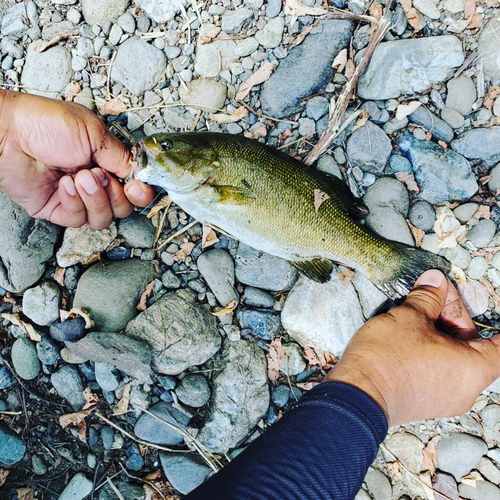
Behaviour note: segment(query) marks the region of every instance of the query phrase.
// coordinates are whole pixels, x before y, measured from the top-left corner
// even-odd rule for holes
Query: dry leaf
[[[422,245],[422,242],[425,235],[425,233],[422,229],[418,228],[411,223],[407,218],[406,221],[415,240],[415,244],[419,249]]]
[[[200,44],[203,44],[208,43],[217,37],[221,30],[221,27],[214,26],[208,30],[203,32],[203,34],[199,36],[198,40]]]
[[[346,285],[350,283],[356,274],[354,270],[346,269],[338,273],[338,277],[341,281],[342,284]]]
[[[218,311],[212,312],[210,313],[213,315],[217,317],[225,316],[235,310],[238,304],[237,300],[233,300],[225,307]]]
[[[490,86],[486,95],[484,99],[483,106],[490,110],[492,109],[494,102],[499,95],[500,97],[500,86]]]
[[[468,485],[472,487],[476,487],[477,486],[477,482],[481,482],[485,480],[484,479],[481,474],[477,471],[474,470],[467,475],[461,478],[460,481],[462,483]]]
[[[482,19],[480,15],[476,13],[475,13],[468,19],[467,28],[471,30],[479,28],[482,26]]]
[[[351,133],[365,125],[368,120],[370,115],[368,110],[364,109],[360,111],[359,117],[357,121],[351,130]]]
[[[335,356],[332,353],[328,352],[324,352],[321,354],[321,358],[320,360],[322,369],[326,371],[327,370],[331,368],[336,364],[337,360]]]
[[[457,266],[453,265],[451,267],[451,275],[454,281],[459,284],[465,284],[466,282],[466,276],[464,270]]]
[[[20,319],[19,314],[15,314],[3,313],[2,318],[6,319],[16,326],[20,327],[28,336],[33,342],[38,342],[42,339],[40,335],[31,324],[27,323]]]
[[[427,444],[425,448],[424,448],[422,452],[423,456],[423,465],[425,469],[431,473],[431,476],[435,472],[437,464],[437,458],[436,453],[437,449],[437,445],[441,437],[441,436],[437,435],[432,438]]]
[[[180,250],[176,252],[173,256],[174,261],[175,260],[182,260],[184,259],[191,254],[192,251],[195,246],[195,243],[189,242],[180,245]]]
[[[483,186],[488,183],[491,179],[491,176],[489,175],[487,175],[482,177],[478,180],[481,186]]]
[[[293,17],[297,17],[306,15],[317,16],[327,14],[328,10],[320,8],[309,7],[304,5],[298,0],[285,0],[285,5],[284,10],[285,14]]]
[[[311,24],[302,30],[298,36],[294,38],[290,45],[291,48],[300,45],[304,40],[309,33],[316,27],[317,23],[316,22]]]
[[[482,218],[486,219],[490,219],[491,214],[490,213],[490,207],[487,205],[480,205],[478,209],[472,217],[478,220]]]
[[[279,134],[278,139],[279,143],[281,143],[287,139],[288,138],[293,137],[293,133],[288,129],[286,129],[286,130]]]
[[[354,59],[349,59],[346,64],[346,66],[344,74],[347,79],[351,79],[355,72],[356,68],[355,64],[353,60]]]
[[[10,472],[9,470],[0,468],[0,487],[4,485],[8,476]]]
[[[318,213],[319,209],[323,203],[329,199],[330,199],[330,196],[326,193],[322,191],[319,189],[315,189],[314,192],[314,208],[316,213]]]
[[[297,383],[295,384],[297,387],[306,391],[308,391],[319,385],[320,382],[313,381],[310,381],[302,383]]]
[[[163,197],[150,209],[150,210],[147,216],[148,219],[150,219],[154,216],[158,214],[163,208],[168,209],[170,206],[172,202],[169,196],[167,195]]]
[[[204,249],[209,247],[215,244],[220,241],[215,232],[210,226],[204,225],[203,224],[202,244],[202,248]]]
[[[383,8],[381,4],[379,3],[373,3],[370,8],[369,11],[370,15],[376,19],[378,22],[382,18],[383,12]]]
[[[231,123],[240,121],[248,116],[248,111],[244,106],[240,106],[232,114],[220,113],[216,114],[212,114],[210,120],[219,123]]]
[[[79,316],[85,320],[85,329],[91,329],[94,325],[94,321],[90,317],[90,316],[87,310],[76,308],[72,308],[70,311],[60,310],[60,319],[62,322],[67,320],[69,318],[75,318]]]
[[[395,115],[397,120],[402,120],[411,114],[422,105],[422,103],[418,101],[413,101],[406,104],[399,104],[396,110],[396,115]]]
[[[347,49],[342,49],[337,55],[333,61],[332,66],[332,68],[336,69],[339,73],[342,73],[347,63],[347,59],[348,54]]]
[[[435,499],[434,490],[432,484],[432,474],[429,472],[425,472],[420,474],[419,473],[419,478],[422,485],[426,493],[427,497],[428,500],[437,500]]]
[[[153,291],[154,285],[154,280],[147,285],[145,290],[142,294],[139,302],[136,307],[138,311],[145,311],[147,308],[147,302],[151,295]]]
[[[101,260],[100,252],[95,252],[86,258],[84,262],[84,266],[89,266]]]
[[[440,140],[438,140],[438,144],[444,149],[448,149],[449,145],[444,141]]]
[[[72,82],[70,87],[66,89],[65,94],[65,100],[71,102],[81,91],[81,85],[77,82]]]
[[[421,31],[426,25],[424,17],[412,6],[412,0],[399,0],[405,12],[408,22],[413,29],[417,32]]]
[[[241,100],[245,98],[251,90],[253,86],[260,84],[264,82],[270,77],[276,66],[270,62],[266,62],[253,74],[244,82],[242,84],[236,96],[237,100]]]
[[[91,392],[91,389],[87,386],[84,390],[83,395],[87,403],[83,406],[83,410],[85,410],[93,406],[94,406],[100,401],[97,395]]]
[[[119,115],[127,110],[127,105],[123,101],[116,97],[109,101],[105,102],[105,104],[98,108],[100,113],[104,115],[118,116]]]
[[[415,180],[414,175],[407,172],[397,172],[395,175],[397,179],[405,184],[409,190],[417,193],[421,191]]]
[[[32,489],[30,488],[22,488],[17,490],[17,499],[20,500],[33,500],[34,498],[34,493]]]
[[[69,426],[73,426],[77,428],[78,438],[84,443],[86,443],[86,431],[87,427],[85,419],[89,414],[93,411],[94,407],[82,411],[69,414],[63,415],[59,418],[59,423],[63,429]]]
[[[266,137],[267,135],[267,128],[264,123],[260,123],[259,126],[254,128],[253,132],[247,131],[244,132],[244,136],[248,138],[256,140],[262,137]]]
[[[469,19],[475,14],[476,10],[476,0],[467,0],[464,7],[464,17],[465,19]]]
[[[129,411],[130,395],[131,385],[131,381],[123,387],[123,393],[122,397],[117,404],[114,409],[114,415],[120,415],[125,414]]]
[[[318,356],[315,351],[312,347],[306,347],[303,352],[303,356],[307,361],[310,366],[321,366],[321,364]]]
[[[398,481],[402,479],[402,474],[401,467],[398,461],[395,461],[391,462],[387,462],[387,466],[390,474],[394,479]]]
[[[65,280],[64,280],[66,268],[64,268],[57,266],[54,275],[54,280],[59,284],[64,287],[65,285]]]
[[[34,49],[36,52],[40,53],[57,44],[58,42],[68,38],[72,36],[72,34],[68,32],[64,32],[57,35],[51,39],[47,41],[36,46]]]
[[[279,369],[283,358],[285,354],[281,341],[279,338],[272,341],[269,345],[269,351],[267,355],[268,365],[268,379],[273,382],[279,378]]]

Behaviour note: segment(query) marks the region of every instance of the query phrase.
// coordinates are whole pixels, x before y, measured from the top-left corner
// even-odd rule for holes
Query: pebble
[[[436,471],[432,478],[432,485],[435,492],[442,495],[435,495],[436,499],[437,500],[454,499],[458,499],[458,488],[457,484],[455,480],[451,475],[441,472]]]
[[[441,250],[440,255],[442,255],[447,259],[453,264],[465,270],[469,267],[471,260],[470,253],[461,246],[459,244],[454,248],[445,249]]]
[[[196,55],[194,68],[197,73],[201,76],[213,78],[218,76],[220,71],[224,71],[229,67],[231,63],[235,62],[239,57],[236,53],[236,43],[232,40],[221,40],[206,44],[198,45]],[[202,34],[202,30],[200,30],[200,35]]]
[[[306,369],[306,364],[303,357],[303,352],[299,345],[294,343],[284,343],[283,346],[284,355],[281,361],[280,368],[279,368],[281,373],[287,376],[293,376],[297,375]]]
[[[165,475],[170,484],[181,494],[186,495],[204,482],[210,475],[212,471],[198,455],[194,454],[190,454],[168,453],[164,452],[160,454],[161,464]]]
[[[269,20],[265,26],[254,35],[256,39],[263,47],[268,48],[274,48],[279,46],[281,42],[283,34],[285,23],[285,18],[280,16]]]
[[[472,242],[477,248],[482,248],[488,245],[494,237],[496,229],[496,224],[492,220],[488,219],[481,219],[476,225],[471,228],[467,235],[468,240]]]
[[[124,238],[126,244],[133,248],[139,248],[144,249],[153,247],[155,235],[155,228],[148,218],[133,211],[130,216],[124,219],[120,219],[118,223],[117,234]]]
[[[34,473],[41,476],[45,475],[47,472],[48,468],[43,459],[38,455],[33,455],[32,458],[32,465]]]
[[[493,256],[491,263],[491,264],[495,269],[500,270],[500,252],[496,252]]]
[[[227,93],[227,87],[223,83],[207,78],[199,78],[180,88],[179,95],[183,103],[193,108],[212,113],[215,113],[224,107]]]
[[[430,232],[433,228],[436,218],[436,214],[434,209],[432,205],[426,201],[421,200],[412,205],[409,211],[408,217],[410,221],[414,226],[419,228],[426,232]]]
[[[206,379],[203,375],[194,374],[192,375],[188,375],[184,377],[179,385],[175,390],[175,392],[181,402],[190,407],[198,408],[207,404],[210,398],[210,388]]]
[[[11,352],[12,364],[17,375],[24,380],[31,380],[37,377],[40,370],[40,363],[37,355],[37,351],[34,343],[28,337],[20,337],[13,344]]]
[[[364,480],[368,491],[376,500],[392,500],[392,489],[391,484],[387,477],[382,472],[370,466]]]
[[[316,125],[315,121],[310,118],[300,118],[299,121],[299,134],[304,137],[305,136],[309,136],[315,133],[316,131]]]
[[[135,471],[141,470],[144,465],[144,460],[137,445],[133,444],[127,449],[127,453],[128,457],[125,462],[125,466],[130,470]]]
[[[242,309],[237,314],[238,320],[242,328],[246,329],[250,329],[255,337],[265,340],[273,340],[279,332],[280,328],[280,316],[273,312],[268,310]]]
[[[180,278],[175,275],[172,271],[168,270],[162,275],[162,282],[165,287],[169,289],[176,289],[180,287],[181,283],[181,282]]]
[[[38,286],[27,290],[24,295],[23,300],[23,313],[37,325],[47,326],[59,319],[60,290],[56,284],[49,282],[45,282]]]
[[[253,307],[262,307],[269,308],[274,306],[275,302],[273,296],[266,292],[255,287],[247,286],[245,289],[243,298],[246,305]]]
[[[0,462],[3,466],[8,467],[14,465],[22,460],[26,451],[26,447],[22,439],[5,425],[0,423]]]
[[[60,397],[66,400],[72,407],[74,411],[80,410],[86,402],[86,401],[83,395],[84,388],[79,374],[76,368],[69,366],[64,366],[51,375],[51,382]]]
[[[448,143],[452,141],[454,134],[452,127],[447,123],[432,113],[424,106],[420,106],[417,110],[410,114],[408,118],[412,122],[422,126],[428,131],[432,133],[435,137]]]
[[[463,116],[468,116],[472,111],[472,107],[477,98],[476,88],[475,84],[471,78],[463,75],[448,81],[447,85],[448,93],[447,92],[446,107],[449,108],[454,109],[459,112]]]
[[[416,9],[426,16],[431,19],[440,19],[440,12],[436,5],[436,3],[432,0],[414,0],[413,5],[415,9]]]
[[[57,500],[82,500],[93,491],[93,482],[86,477],[83,473],[77,473],[71,480],[65,488]]]
[[[476,203],[464,203],[453,210],[453,213],[460,222],[465,223],[477,212],[478,206]]]
[[[477,468],[482,475],[489,481],[495,484],[500,484],[500,470],[494,465],[493,461],[485,457],[483,457],[480,462]]]
[[[266,9],[266,17],[270,19],[277,17],[280,13],[282,8],[282,0],[270,0],[267,2]]]
[[[472,279],[479,280],[486,272],[488,268],[488,263],[484,257],[479,256],[473,258],[470,262],[467,271],[468,276]]]
[[[469,500],[500,500],[500,488],[488,482],[484,481],[478,481],[475,486],[467,485],[469,484],[460,483],[458,487],[459,494],[461,498]]]
[[[46,336],[42,336],[42,338],[36,345],[37,354],[39,359],[41,363],[47,366],[55,366],[60,358],[59,350],[55,344],[50,338]]]
[[[15,381],[9,369],[5,366],[0,366],[0,390],[7,389],[15,384]]]
[[[422,452],[424,445],[415,435],[405,432],[404,433],[396,432],[386,439],[385,444],[388,450],[411,472],[417,474],[424,468]]]
[[[485,407],[480,413],[482,423],[485,437],[489,440],[496,442],[500,440],[500,406],[494,404],[490,404]]]
[[[464,124],[465,118],[459,112],[454,109],[446,108],[441,111],[441,118],[449,124],[453,129],[457,129],[461,128]]]
[[[115,434],[113,430],[110,426],[106,425],[105,425],[101,427],[101,437],[104,449],[108,451],[112,449],[114,440]]]
[[[252,20],[254,15],[252,10],[248,8],[240,8],[236,10],[229,10],[225,12],[222,16],[221,21],[221,27],[224,32],[231,35],[235,35],[240,32],[244,24]]]
[[[461,135],[452,142],[451,146],[455,151],[469,159],[480,159],[490,162],[494,161],[496,163],[500,157],[500,125],[488,128],[477,128],[469,130]]]
[[[488,187],[493,194],[497,195],[498,190],[500,190],[500,163],[497,164],[497,165],[490,170],[489,175],[491,178],[488,182]]]
[[[317,163],[316,168],[320,171],[336,177],[342,180],[342,174],[339,165],[333,156],[327,154],[323,154],[320,158]]]
[[[115,391],[119,386],[120,382],[118,372],[109,364],[100,362],[96,362],[94,367],[95,373],[95,377],[97,382],[102,389],[109,392]]]
[[[368,319],[374,315],[387,301],[387,297],[374,286],[372,282],[361,273],[357,272],[351,282],[356,290],[362,309],[364,317]]]
[[[6,37],[9,36],[19,36],[24,34],[28,29],[28,27],[24,21],[25,11],[25,3],[17,5],[14,5],[9,8],[3,17],[1,21],[1,34]],[[3,10],[7,8],[7,6],[3,6]]]
[[[59,342],[63,342],[67,341],[72,342],[76,342],[85,336],[85,321],[83,317],[79,316],[78,317],[61,322],[52,323],[50,326],[50,336],[55,340]]]
[[[257,41],[255,37],[249,37],[242,40],[237,44],[235,48],[235,52],[236,56],[241,57],[248,56],[257,50],[259,46],[259,42]]]
[[[408,192],[403,183],[395,179],[387,177],[379,178],[372,186],[370,186],[367,190],[363,200],[369,209],[376,207],[389,207],[404,217],[407,216],[409,208],[409,199]]]
[[[500,21],[497,16],[494,15],[482,29],[478,37],[478,44],[477,48],[478,52],[478,59],[482,65],[484,73],[487,77],[498,79],[500,78],[500,62],[497,57],[498,51],[500,48],[500,43],[498,39],[498,31],[500,28]]]
[[[488,309],[489,298],[489,294],[485,287],[478,282],[472,280],[467,282],[464,284],[459,284],[458,288],[466,307],[473,318],[485,313]]]
[[[271,397],[272,400],[275,405],[280,408],[285,406],[288,402],[291,394],[290,389],[288,385],[282,385],[277,386],[273,391]]]
[[[135,19],[133,15],[127,12],[118,17],[117,22],[124,32],[129,33],[135,33],[136,23]]]

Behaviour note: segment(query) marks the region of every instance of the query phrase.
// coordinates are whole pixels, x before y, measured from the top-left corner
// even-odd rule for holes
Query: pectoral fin
[[[250,189],[237,187],[226,185],[214,185],[210,187],[212,187],[219,196],[217,202],[221,203],[230,204],[243,204],[250,199],[254,199],[255,195]]]
[[[334,269],[334,265],[332,261],[325,259],[317,258],[312,260],[304,261],[289,261],[290,264],[295,267],[304,274],[310,279],[317,282],[322,283],[328,282]]]

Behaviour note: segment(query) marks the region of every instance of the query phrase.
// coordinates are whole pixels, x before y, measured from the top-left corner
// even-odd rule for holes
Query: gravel
[[[229,10],[224,13],[221,19],[221,27],[224,32],[231,35],[235,35],[239,33],[244,25],[253,19],[253,10],[246,8],[240,8],[236,10]]]
[[[432,113],[425,106],[420,106],[417,110],[410,114],[408,118],[412,122],[422,126],[434,136],[439,139],[449,143],[453,140],[454,134],[452,127],[447,123]]]
[[[269,20],[265,26],[254,35],[256,39],[263,47],[268,48],[274,48],[279,46],[281,42],[285,25],[285,21],[283,17],[276,17]]]

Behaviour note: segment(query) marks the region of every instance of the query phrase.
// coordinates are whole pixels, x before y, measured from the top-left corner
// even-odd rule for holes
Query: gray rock
[[[64,366],[52,374],[51,378],[51,382],[60,397],[66,400],[70,404],[74,411],[80,410],[85,405],[86,401],[83,395],[84,388],[79,374],[77,369],[71,366]]]
[[[181,402],[188,406],[196,408],[202,407],[209,401],[211,392],[205,377],[199,374],[194,374],[185,376],[179,385],[175,390],[175,392]]]
[[[308,136],[314,134],[316,131],[316,124],[313,119],[307,118],[300,118],[299,121],[299,134],[302,136]]]
[[[270,19],[274,18],[280,14],[282,7],[282,0],[270,0],[267,2],[266,9],[266,17]]]
[[[80,93],[75,96],[74,101],[76,103],[82,105],[86,107],[92,111],[95,111],[96,107],[95,105],[93,93],[91,87],[85,87]]]
[[[42,336],[42,338],[36,345],[37,354],[38,358],[42,364],[49,366],[55,366],[60,358],[59,351],[58,347],[55,344],[50,338],[46,336]]]
[[[113,67],[111,71],[111,78],[120,83],[135,95],[139,95],[143,92],[152,88],[156,85],[166,68],[166,57],[164,53],[152,45],[138,38],[132,37],[119,46]]]
[[[114,479],[113,483],[125,500],[145,500],[145,493],[144,488],[140,485],[118,480]],[[117,500],[117,496],[116,493],[109,484],[110,483],[105,482],[103,487],[99,491],[99,500]]]
[[[204,482],[210,475],[212,470],[198,455],[194,454],[164,453],[160,453],[160,458],[161,464],[166,477],[170,484],[178,491],[185,496]]]
[[[266,290],[277,291],[282,291],[289,290],[295,282],[298,274],[294,268],[283,259],[270,255],[241,243],[240,242],[235,258],[235,267],[236,279],[243,284],[252,286]]]
[[[232,40],[221,40],[205,44],[198,44],[196,54],[194,69],[200,76],[211,77],[216,77],[220,72],[228,69],[231,63],[235,62],[239,57],[236,53],[236,43]]]
[[[477,248],[482,248],[488,245],[492,240],[496,230],[496,224],[490,219],[481,219],[476,225],[471,228],[467,235],[468,240],[472,242]]]
[[[86,477],[83,473],[77,473],[71,480],[60,495],[58,500],[82,500],[93,491],[93,482]]]
[[[106,363],[100,362],[95,362],[94,369],[96,381],[99,385],[104,391],[112,392],[116,390],[119,386],[120,380],[119,375],[112,365]]]
[[[458,489],[461,498],[469,500],[500,500],[500,488],[488,482],[484,481],[478,481],[475,486],[468,485],[463,483],[459,484]]]
[[[453,210],[453,213],[460,222],[465,223],[477,212],[478,206],[476,203],[466,203],[459,206]]]
[[[47,473],[48,468],[43,459],[38,455],[33,455],[32,458],[32,464],[33,470],[37,476],[38,475],[42,476]]]
[[[368,491],[376,500],[392,500],[392,489],[391,484],[387,477],[382,472],[370,466],[364,480]]]
[[[435,494],[436,500],[454,499],[458,499],[458,488],[457,484],[455,480],[451,475],[444,473],[436,471],[432,478],[432,484]]]
[[[151,379],[152,371],[150,367],[151,359],[151,352],[147,344],[130,338],[125,335],[109,332],[92,332],[77,342],[65,342],[66,347],[70,352],[86,361],[92,361],[98,363],[104,363],[115,367],[124,373],[136,378],[141,382],[151,383]]]
[[[8,467],[14,465],[22,460],[26,451],[26,447],[22,439],[5,425],[0,423],[0,462],[3,466]]]
[[[179,88],[179,95],[183,103],[193,108],[212,113],[216,113],[224,107],[227,93],[227,87],[222,83],[212,79],[204,78],[199,78]]]
[[[154,360],[156,370],[163,374],[175,375],[180,373],[189,367],[202,364],[209,359],[219,350],[221,343],[221,338],[217,330],[215,317],[210,314],[207,307],[196,303],[196,295],[189,290],[185,289],[168,293],[127,325],[125,333],[130,336],[139,340],[143,340],[153,348],[155,356]]]
[[[134,33],[136,28],[136,23],[135,19],[133,15],[127,12],[118,17],[117,22],[120,27],[127,33]]]
[[[362,274],[357,271],[351,282],[356,290],[362,309],[364,317],[367,319],[373,316],[388,300],[385,294],[379,291],[371,281]]]
[[[421,189],[419,197],[433,204],[454,200],[461,201],[466,201],[478,191],[478,185],[469,163],[464,157],[454,151],[444,150],[436,144],[431,142],[419,141],[409,134],[405,134],[398,142],[400,149],[411,161],[415,178]]]
[[[144,412],[135,425],[134,432],[138,438],[148,442],[160,445],[178,445],[183,442],[183,438],[182,434],[170,426],[164,424],[161,420],[168,422],[177,427],[183,428],[189,423],[190,419],[186,414],[173,407],[171,403],[160,402],[148,409],[155,417]]]
[[[488,268],[488,263],[484,257],[479,256],[473,258],[470,262],[467,271],[468,276],[472,279],[479,280],[486,272]]]
[[[261,107],[264,114],[279,118],[287,116],[300,108],[301,99],[317,92],[332,78],[334,71],[331,66],[336,55],[349,44],[353,29],[353,23],[343,20],[329,20],[320,22],[318,26],[311,34],[307,36],[303,43],[291,49],[287,57],[281,61],[279,66],[270,78],[264,83],[261,95]],[[326,46],[330,50],[323,50]],[[287,89],[286,93],[282,89]],[[290,86],[291,81],[294,85]]]
[[[449,108],[444,108],[441,113],[441,118],[445,121],[454,129],[461,128],[464,124],[465,118],[459,112],[453,109]]]
[[[391,240],[400,242],[412,246],[415,244],[413,236],[408,226],[404,217],[389,207],[381,207],[377,206],[370,210],[370,213],[365,220],[368,227],[376,233],[384,238]]]
[[[246,305],[256,307],[262,307],[269,308],[274,306],[275,301],[272,295],[264,291],[254,287],[248,286],[245,289],[243,298]]]
[[[138,314],[136,306],[147,285],[156,275],[150,263],[134,259],[109,263],[104,267],[99,263],[91,267],[81,276],[75,296],[74,307],[87,309],[95,323],[96,329],[114,332],[124,329],[128,322]]]
[[[471,261],[471,257],[468,251],[461,246],[454,247],[456,248],[445,249],[441,250],[440,255],[444,256],[448,260],[453,264],[465,270],[469,267]]]
[[[129,217],[119,220],[117,233],[124,238],[126,243],[133,248],[152,248],[154,244],[155,232],[155,228],[148,218],[135,212],[133,212]]]
[[[387,177],[378,179],[372,186],[370,186],[367,190],[363,200],[366,205],[370,210],[377,207],[388,207],[404,217],[407,216],[409,208],[409,198],[408,193],[403,183],[395,179]]]
[[[496,442],[500,440],[500,406],[494,404],[490,404],[485,407],[480,413],[483,426],[484,432],[485,437],[490,440]]]
[[[236,10],[229,10],[224,13],[221,19],[221,26],[222,30],[226,33],[235,35],[239,33],[245,23],[247,23],[252,20],[254,15],[252,10],[244,7],[242,9],[241,7]]]
[[[422,126],[437,138],[446,142],[450,143],[455,135],[451,126],[443,120],[432,113],[424,106],[420,106],[417,110],[410,114],[408,118],[412,122]]]
[[[483,457],[477,467],[480,473],[489,481],[495,484],[500,484],[500,471],[490,458]]]
[[[37,377],[40,370],[40,363],[37,354],[36,348],[33,342],[27,337],[20,337],[13,344],[11,352],[12,363],[15,371],[19,377],[25,380],[31,380]]]
[[[201,274],[207,283],[209,287],[221,305],[225,307],[235,300],[238,301],[239,297],[234,287],[235,281],[234,261],[230,255],[225,251],[221,249],[213,249],[203,253],[198,259],[196,263]]]
[[[279,46],[281,42],[283,34],[285,23],[284,17],[279,16],[269,20],[265,26],[254,35],[256,39],[263,47],[268,48],[274,48]]]
[[[421,229],[426,232],[432,231],[436,218],[436,214],[434,209],[432,205],[426,201],[421,200],[412,205],[410,209],[408,214],[410,222],[416,227]]]
[[[500,78],[500,62],[497,56],[500,49],[500,42],[498,38],[498,32],[500,28],[500,19],[495,14],[482,30],[478,38],[478,58],[482,63],[482,67],[485,75],[496,80]]]
[[[489,175],[491,178],[488,182],[488,188],[496,195],[498,191],[500,188],[500,163],[494,167],[490,170]]]
[[[307,101],[306,109],[306,113],[308,117],[316,121],[321,118],[329,112],[329,101],[326,97],[322,96],[315,96]]]
[[[416,436],[407,432],[396,432],[386,439],[385,444],[388,450],[412,473],[419,474],[424,469],[422,450],[423,452],[424,444]]]
[[[56,284],[49,282],[45,282],[36,287],[28,289],[25,293],[23,299],[23,313],[35,323],[42,326],[47,326],[59,319],[60,290]]]
[[[267,365],[264,353],[257,345],[241,340],[236,342],[225,341],[221,357],[221,369],[213,380],[213,392],[211,406],[208,417],[197,438],[202,443],[211,451],[217,453],[226,453],[243,441],[258,422],[267,413],[270,398],[267,380]]]
[[[396,117],[384,124],[383,128],[386,133],[390,135],[393,134],[398,131],[405,128],[408,124],[409,120],[406,117],[400,120],[399,121]]]
[[[181,281],[179,277],[178,277],[169,270],[167,270],[162,276],[162,282],[165,287],[169,289],[176,289],[180,287],[181,283]]]
[[[472,280],[468,280],[465,284],[458,284],[458,289],[466,307],[470,314],[473,318],[485,313],[488,309],[489,297],[489,293],[483,285],[476,281]]]
[[[0,389],[7,389],[15,384],[15,381],[12,375],[12,374],[8,368],[4,366],[0,366]]]
[[[7,11],[1,20],[1,34],[4,36],[19,36],[24,34],[28,30],[28,26],[25,22],[25,11],[26,7],[24,1],[23,3],[11,6]],[[7,7],[2,6],[3,8]]]
[[[358,95],[364,99],[381,100],[393,98],[408,94],[419,94],[430,88],[432,84],[447,80],[453,73],[453,69],[461,65],[464,60],[464,55],[461,42],[456,36],[446,35],[448,36],[434,36],[415,39],[407,39],[384,42],[379,45],[372,57],[367,69],[361,77],[358,86]],[[361,58],[362,51],[356,55]]]
[[[136,4],[153,20],[158,23],[164,23],[174,18],[177,13],[181,12],[181,4],[186,6],[187,2],[184,0],[136,0]]]
[[[469,473],[479,462],[488,449],[487,445],[479,438],[466,434],[458,433],[454,433],[444,437],[438,442],[437,451],[437,465],[440,470],[451,474],[458,480]]]
[[[55,340],[59,342],[69,341],[70,342],[75,342],[79,340],[85,336],[85,319],[79,315],[78,317],[71,319],[58,323],[52,323],[50,327],[50,336]]]
[[[95,230],[86,225],[79,228],[66,228],[62,244],[56,255],[58,265],[61,267],[69,267],[79,263],[83,263],[93,254],[97,252],[102,253],[117,236],[117,230],[114,221],[110,227],[102,230]]]
[[[494,161],[500,158],[500,125],[488,128],[478,128],[470,130],[464,133],[452,142],[452,148],[460,154],[470,159],[479,159],[489,161]]]
[[[255,37],[249,37],[242,40],[237,44],[235,48],[235,52],[236,56],[240,57],[244,57],[249,55],[256,51],[259,46],[259,44]]]
[[[253,335],[264,340],[273,340],[279,332],[280,328],[280,319],[279,315],[271,311],[267,310],[243,309],[237,312],[239,322],[242,328],[248,329],[252,330]]]
[[[363,313],[355,290],[352,284],[345,285],[335,275],[329,282],[322,284],[317,283],[304,277],[300,278],[288,296],[281,314],[282,324],[287,333],[304,347],[310,346],[321,351],[328,351],[338,356],[344,351],[345,347],[352,336],[364,323]]]
[[[316,168],[321,171],[334,176],[342,180],[342,173],[338,164],[334,157],[328,154],[323,154],[325,155],[321,156],[317,163]]]
[[[131,0],[82,0],[82,12],[86,22],[91,26],[96,25],[102,26],[108,22],[114,21],[118,16],[124,13],[130,1]]]
[[[389,162],[392,170],[395,173],[401,172],[412,173],[412,168],[411,163],[406,157],[399,154],[393,154],[390,158]]]
[[[281,361],[280,367],[279,369],[281,373],[287,376],[294,376],[300,373],[305,370],[306,366],[303,355],[303,351],[299,345],[294,343],[284,343],[283,346],[284,355]]]
[[[471,78],[463,75],[448,81],[447,86],[448,90],[446,103],[446,107],[449,108],[454,109],[464,116],[469,115],[472,111],[472,106],[477,99],[476,87]]]

